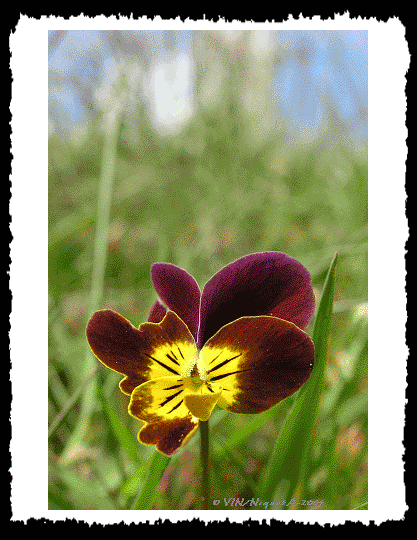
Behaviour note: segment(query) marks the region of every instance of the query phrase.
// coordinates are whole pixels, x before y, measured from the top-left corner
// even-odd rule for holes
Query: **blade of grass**
[[[61,409],[65,407],[70,397],[67,390],[59,377],[54,365],[50,364],[49,369],[48,388],[56,401],[58,405]]]
[[[170,461],[170,458],[155,450],[149,461],[149,466],[145,482],[139,495],[133,505],[132,509],[137,510],[150,510],[154,501],[158,484],[162,477]]]
[[[98,391],[99,400],[102,404],[105,417],[110,428],[121,446],[132,461],[137,465],[141,464],[138,453],[138,445],[124,424],[120,419],[119,415],[115,412],[110,404],[105,397],[100,387],[99,386]]]
[[[288,480],[288,497],[292,496],[299,481],[303,479],[303,473],[306,461],[310,455],[314,427],[318,413],[325,372],[327,346],[329,337],[334,295],[337,254],[335,254],[327,275],[317,314],[313,334],[313,340],[315,347],[315,366],[310,378],[300,391],[299,395],[278,439],[261,479],[262,499],[272,502],[276,487],[284,479]]]
[[[48,438],[52,436],[55,431],[60,424],[71,409],[75,404],[87,385],[90,383],[91,379],[95,376],[99,366],[97,364],[91,373],[73,394],[68,400],[63,408],[56,416],[50,426],[48,432]]]
[[[255,415],[249,420],[247,424],[238,430],[235,431],[224,441],[216,452],[216,457],[219,458],[223,457],[228,452],[233,450],[241,444],[250,439],[250,437],[264,425],[268,418],[274,414],[273,408],[268,410],[268,411]]]
[[[121,488],[120,493],[122,498],[131,500],[132,498],[137,497],[138,489],[142,482],[142,478],[145,473],[145,466],[141,466],[132,474],[130,476],[125,482]]]
[[[326,444],[321,446],[321,450],[309,472],[309,477],[316,471],[322,471],[321,485],[319,490],[328,508],[345,509],[347,500],[348,508],[353,508],[364,500],[363,478],[366,474],[367,454],[363,440],[367,438],[366,418],[367,414],[367,390],[363,385],[366,372],[363,363],[367,361],[367,326],[365,320],[358,320],[345,335],[345,339],[334,345],[334,350],[344,350],[348,360],[345,365],[340,366],[340,374],[337,383],[327,386],[320,412],[320,423],[321,439],[326,429]],[[351,458],[355,454],[357,458],[351,468],[341,463],[341,436],[350,426],[352,429],[350,450],[343,456]],[[314,499],[317,492],[317,484],[309,482],[309,491],[304,493],[304,499]],[[348,472],[351,484],[346,484],[345,479]],[[351,336],[352,332],[355,337],[353,342]]]
[[[104,144],[101,167],[101,175],[99,181],[99,187],[97,208],[95,242],[94,247],[92,277],[89,304],[89,315],[100,308],[103,293],[104,275],[108,249],[108,233],[113,183],[117,153],[117,146],[120,124],[120,114],[116,112],[105,133]],[[59,460],[62,465],[66,463],[72,447],[81,441],[88,430],[96,399],[97,381],[93,377],[85,388],[81,398],[80,413],[76,427],[71,435]],[[84,366],[84,378],[86,379],[95,367],[97,362],[86,342],[86,350]]]

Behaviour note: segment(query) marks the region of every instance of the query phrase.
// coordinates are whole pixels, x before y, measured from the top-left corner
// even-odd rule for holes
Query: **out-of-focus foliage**
[[[284,126],[274,124],[266,93],[277,57],[257,67],[248,40],[228,42],[213,34],[201,41],[196,58],[197,72],[194,113],[181,130],[166,137],[154,125],[153,112],[142,99],[132,99],[131,65],[119,70],[112,99],[96,107],[87,126],[71,136],[51,132],[49,143],[49,401],[50,509],[131,509],[147,480],[154,449],[139,445],[135,436],[141,424],[127,415],[128,397],[118,391],[119,375],[97,369],[98,390],[91,407],[91,422],[82,441],[68,449],[68,442],[77,425],[84,382],[84,365],[87,345],[84,331],[89,315],[89,301],[97,218],[99,179],[106,161],[104,120],[117,105],[121,111],[109,225],[102,308],[113,308],[136,325],[144,321],[155,296],[150,279],[150,265],[157,261],[171,262],[188,270],[201,285],[222,266],[248,253],[267,250],[283,251],[299,260],[310,270],[318,301],[333,254],[339,252],[335,305],[320,414],[312,442],[312,453],[304,479],[294,493],[287,493],[285,477],[276,487],[276,499],[323,500],[322,509],[367,509],[367,410],[367,156],[342,136],[337,114],[328,109],[329,123],[315,139],[296,141]],[[257,497],[263,469],[294,401],[290,399],[262,415],[242,416],[215,411],[210,422],[212,447],[212,498],[222,502],[215,509],[225,509],[224,500]],[[150,506],[165,509],[197,509],[200,468],[197,436],[160,471],[162,477]],[[68,454],[64,463],[59,459],[65,449]]]

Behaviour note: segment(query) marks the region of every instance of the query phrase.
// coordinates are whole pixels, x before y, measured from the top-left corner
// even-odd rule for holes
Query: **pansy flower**
[[[298,390],[311,374],[314,362],[314,344],[304,329],[312,319],[314,311],[314,297],[309,273],[297,260],[279,252],[263,252],[245,256],[224,267],[209,280],[201,291],[195,279],[183,269],[168,263],[156,263],[151,266],[151,276],[158,298],[150,310],[148,321],[136,328],[116,312],[109,310],[97,311],[89,320],[86,333],[91,349],[103,364],[124,376],[119,388],[130,397],[129,414],[145,423],[137,436],[144,445],[155,445],[160,452],[169,456],[179,450],[196,433],[199,421],[207,421],[216,405],[234,413],[253,414],[267,410]]]

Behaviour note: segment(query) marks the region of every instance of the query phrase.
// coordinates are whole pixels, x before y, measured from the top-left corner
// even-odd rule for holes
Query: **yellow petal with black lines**
[[[194,417],[186,406],[184,401],[185,397],[190,391],[182,378],[175,377],[161,377],[142,384],[132,392],[128,410],[131,415],[145,423],[138,435],[139,442],[149,445],[156,444],[158,450],[167,455],[171,455],[181,448],[195,432],[198,426],[198,419]]]

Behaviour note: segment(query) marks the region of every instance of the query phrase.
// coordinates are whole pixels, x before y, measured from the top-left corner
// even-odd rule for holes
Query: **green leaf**
[[[278,439],[261,479],[261,495],[263,500],[272,501],[277,486],[284,480],[288,484],[287,498],[293,496],[296,487],[303,478],[306,462],[310,458],[313,432],[317,417],[323,388],[327,351],[333,307],[337,254],[335,254],[327,275],[316,318],[313,334],[313,340],[315,347],[315,365],[311,377],[300,391],[298,397]]]

